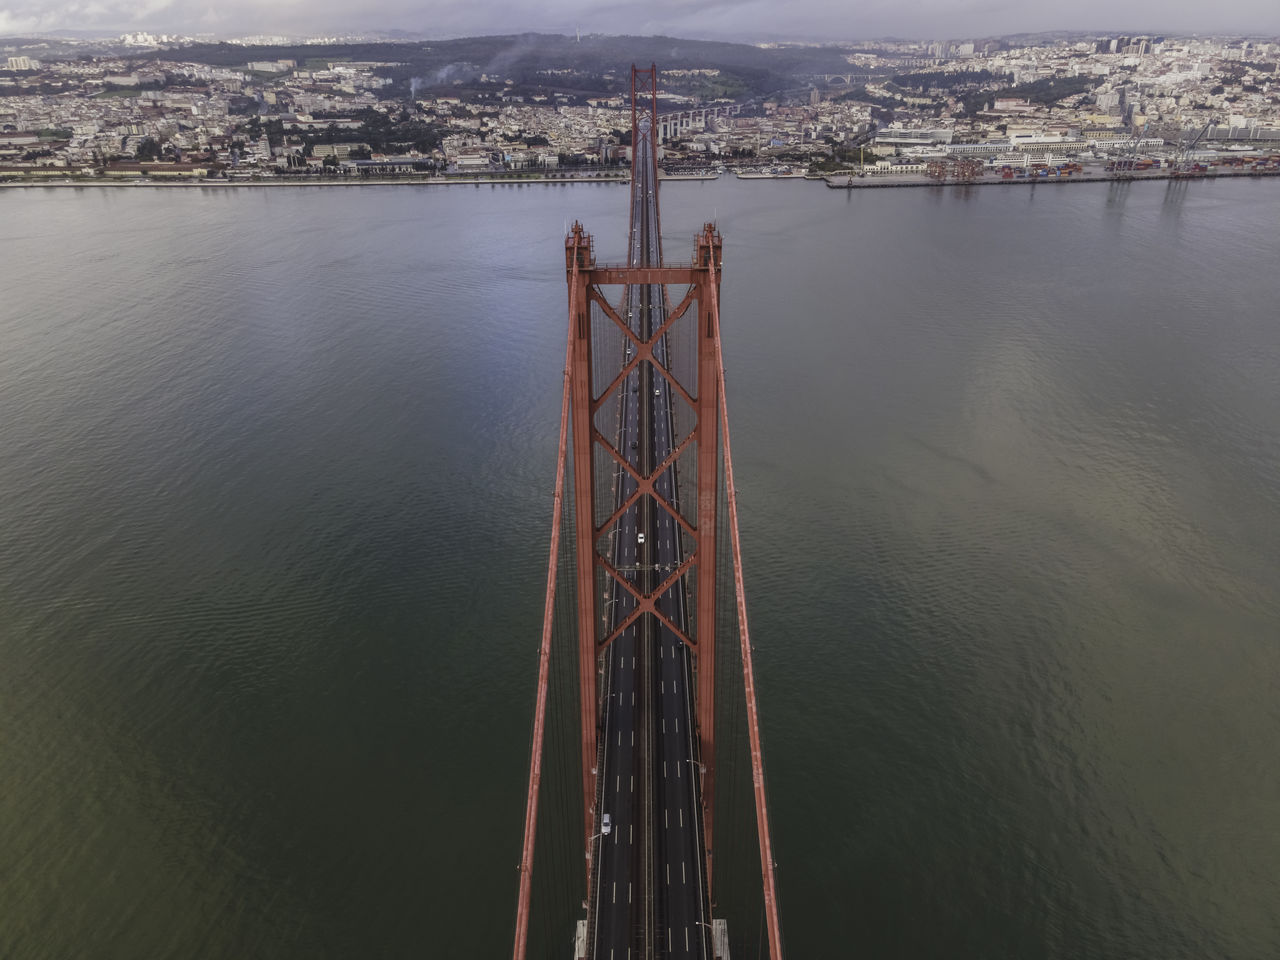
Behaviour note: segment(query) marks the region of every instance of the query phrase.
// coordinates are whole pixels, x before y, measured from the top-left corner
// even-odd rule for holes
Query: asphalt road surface
[[[685,645],[653,617],[647,615],[631,626],[607,650],[601,724],[602,756],[597,824],[608,814],[611,832],[598,835],[591,908],[591,955],[599,960],[653,957],[710,958],[709,933],[692,695],[694,677]],[[619,450],[638,472],[647,476],[673,449],[672,395],[666,380],[646,362],[637,363],[626,378],[618,428]],[[644,497],[624,513],[612,543],[612,562],[645,593],[653,591],[683,559],[678,527],[669,512]],[[634,155],[629,259],[631,267],[660,264],[657,186],[652,163],[654,136],[642,117]],[[643,342],[662,326],[666,304],[661,286],[629,286],[624,300],[631,330]],[[660,598],[659,609],[683,630],[688,621],[683,585],[679,583]],[[634,610],[634,600],[617,584],[605,598],[611,629]],[[674,466],[656,478],[657,494],[674,503],[678,495]],[[635,481],[621,470],[616,494],[619,505],[635,492]],[[656,360],[668,364],[664,337],[653,344]],[[620,367],[630,359],[631,350],[617,359]]]

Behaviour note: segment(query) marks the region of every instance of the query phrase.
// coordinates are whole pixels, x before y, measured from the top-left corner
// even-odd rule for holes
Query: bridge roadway
[[[695,732],[693,728],[693,674],[688,650],[672,632],[648,615],[615,640],[605,655],[605,695],[602,707],[599,813],[611,816],[611,833],[595,837],[594,880],[590,908],[590,956],[598,960],[636,960],[665,957],[711,959]],[[639,363],[626,380],[618,423],[619,449],[641,475],[648,475],[673,449],[672,391],[649,363]],[[678,526],[667,512],[644,498],[624,514],[613,542],[613,563],[648,594],[683,560]],[[634,152],[629,266],[652,266],[660,264],[657,187],[653,165],[654,134],[644,116]],[[666,304],[661,285],[633,285],[626,290],[627,321],[640,340],[645,342],[664,320]],[[680,583],[659,599],[660,610],[682,629],[687,629],[687,601]],[[635,602],[616,583],[605,600],[611,629],[631,612]],[[674,466],[655,481],[660,496],[674,503],[678,495]],[[635,492],[635,481],[621,469],[616,481],[618,504]],[[665,335],[653,348],[658,361],[667,364]],[[634,354],[628,345],[623,363]]]

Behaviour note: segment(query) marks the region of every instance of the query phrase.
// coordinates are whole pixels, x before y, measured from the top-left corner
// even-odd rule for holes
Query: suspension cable
[[[573,337],[571,328],[567,340],[553,509],[552,528],[544,606],[544,613],[539,661],[539,676],[534,725],[534,741],[530,765],[529,785],[526,801],[525,833],[520,868],[521,873],[517,912],[517,926],[513,951],[513,960],[522,960],[526,957],[534,848],[536,835],[542,752],[545,729],[548,678],[551,656],[552,631],[565,477],[570,402]],[[577,272],[577,256],[573,271]]]
[[[710,283],[711,305],[714,318],[714,346],[716,353],[716,372],[720,397],[720,419],[731,536],[745,699],[751,747],[751,757],[761,858],[764,901],[771,960],[782,960],[781,937],[777,916],[776,883],[767,813],[763,765],[743,580],[736,494],[733,471],[725,389],[724,368],[720,334],[718,293],[715,275]],[[713,257],[710,269],[717,273],[720,266]]]

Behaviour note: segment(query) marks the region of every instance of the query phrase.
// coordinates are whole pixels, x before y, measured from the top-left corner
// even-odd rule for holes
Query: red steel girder
[[[676,625],[656,607],[656,600],[668,590],[695,565],[696,554],[691,555],[678,566],[661,585],[648,594],[642,594],[607,561],[602,560],[600,564],[607,574],[624,587],[636,602],[636,606],[616,628],[597,643],[601,651],[619,637],[644,613],[652,613],[686,645],[692,649],[697,647],[697,639]]]
[[[596,286],[589,287],[592,302],[599,305],[608,317],[625,333],[635,351],[635,356],[624,365],[611,383],[599,393],[593,405],[593,414],[608,401],[611,395],[625,379],[626,375],[642,360],[647,360],[668,382],[688,405],[694,407],[694,399],[668,368],[653,355],[652,344],[666,334],[672,325],[682,317],[696,300],[696,286],[691,286],[682,301],[669,312],[664,322],[654,333],[649,342],[641,341],[626,325]]]
[[[651,615],[691,649],[697,674],[696,703],[699,755],[702,766],[702,811],[707,848],[708,888],[711,882],[712,818],[715,782],[715,739],[714,706],[716,607],[716,531],[719,487],[718,457],[720,384],[716,374],[717,310],[721,240],[713,225],[707,224],[698,239],[693,263],[672,267],[596,266],[590,238],[576,222],[566,244],[572,338],[571,387],[575,500],[575,539],[578,556],[578,656],[582,703],[580,710],[585,836],[588,852],[594,827],[597,654],[645,615]],[[645,477],[594,425],[594,417],[637,363],[648,361],[693,411],[695,424],[686,437]],[[625,511],[646,495],[676,520],[681,530],[693,540],[693,550],[653,593],[642,595],[595,547],[602,532],[617,524]],[[601,286],[682,285],[689,289],[647,341],[638,338],[600,290]],[[691,393],[653,354],[653,343],[696,304],[696,393]],[[593,305],[622,331],[635,350],[602,392],[595,389],[591,346]],[[656,481],[691,447],[697,450],[696,507],[692,522],[656,491]],[[595,443],[604,451],[607,461],[632,476],[637,487],[601,526],[595,525],[593,514],[600,482],[594,460]],[[601,637],[598,632],[596,570],[621,585],[636,601],[626,617]],[[692,629],[682,629],[657,607],[659,597],[696,570],[696,608]]]
[[[719,315],[717,307],[720,281],[721,239],[713,224],[706,224],[697,242],[695,263],[701,280],[698,300],[697,361],[698,377],[697,416],[698,447],[697,470],[697,529],[695,550],[699,558],[695,618],[698,636],[707,639],[696,653],[697,684],[696,705],[700,758],[702,765],[702,798],[708,894],[712,888],[713,819],[715,788],[715,649],[717,597],[716,568],[716,533],[719,485],[717,430],[721,403],[720,382],[716,374]]]
[[[614,457],[614,448],[596,431],[595,435],[597,440],[617,463],[637,482],[637,489],[615,511],[612,515],[596,528],[597,535],[613,526],[625,511],[635,504],[641,496],[647,493],[690,535],[696,535],[696,527],[684,518],[680,512],[656,490],[653,477],[660,476],[676,462],[685,450],[694,443],[695,434],[691,432],[655,469],[651,477],[645,478],[625,460]]]
[[[595,482],[591,451],[593,446],[591,415],[592,384],[590,302],[585,269],[592,261],[591,240],[576,221],[566,242],[566,264],[569,288],[570,392],[573,435],[573,460],[575,523],[575,549],[579,561],[577,565],[579,704],[582,772],[584,847],[586,854],[586,889],[590,890],[591,868],[591,838],[595,832],[596,759],[597,755],[596,696],[597,662],[594,638],[596,612],[595,565],[584,560],[595,555],[592,513],[595,489]]]
[[[639,141],[640,131],[639,121],[643,112],[648,112],[649,130],[653,140],[654,149],[650,151],[651,181],[656,186],[658,179],[657,132],[658,128],[657,107],[658,103],[657,90],[658,71],[655,63],[646,70],[638,69],[633,63],[630,77],[632,113],[631,142],[632,161],[634,165],[637,145]],[[647,111],[641,111],[637,97],[637,80],[641,77],[647,77],[648,90],[646,96],[649,106]],[[636,197],[644,178],[635,176],[634,166],[631,181],[631,193],[632,209],[634,209]],[[658,263],[661,263],[661,233],[657,210],[655,208],[655,221],[652,226],[658,236]],[[630,281],[641,283],[650,283],[662,281]]]

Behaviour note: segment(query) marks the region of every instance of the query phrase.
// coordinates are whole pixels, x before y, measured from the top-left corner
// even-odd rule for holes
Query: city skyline
[[[871,0],[855,9],[834,12],[828,5],[807,0],[783,8],[753,0],[731,0],[697,5],[680,0],[654,0],[637,15],[615,3],[590,6],[513,0],[501,6],[451,1],[426,7],[403,0],[386,0],[354,12],[347,4],[286,1],[264,8],[247,0],[226,0],[212,5],[191,0],[143,0],[142,4],[107,0],[6,0],[0,4],[0,36],[76,31],[143,31],[228,38],[262,33],[295,36],[340,35],[396,30],[439,39],[525,32],[679,36],[694,39],[758,42],[772,39],[817,42],[892,37],[915,39],[1000,36],[1048,31],[1267,35],[1280,33],[1280,8],[1268,0],[1239,0],[1207,10],[1201,5],[1156,3],[1149,0],[1118,6],[1098,0],[1085,0],[1069,8],[1030,8],[1013,0],[964,0],[960,4],[926,3],[907,11],[887,0]]]

